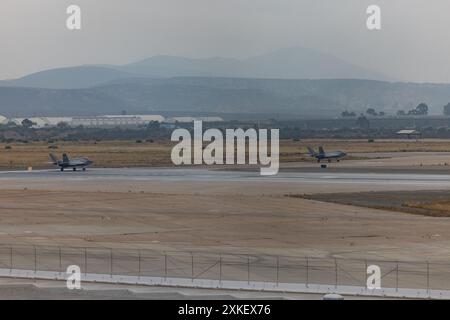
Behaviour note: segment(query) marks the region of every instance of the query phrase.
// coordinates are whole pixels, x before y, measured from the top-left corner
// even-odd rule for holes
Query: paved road
[[[408,185],[440,187],[450,187],[450,175],[439,174],[381,173],[349,173],[327,172],[281,172],[275,176],[260,176],[258,172],[238,171],[225,171],[202,169],[128,168],[118,169],[93,169],[83,172],[61,172],[53,170],[17,171],[6,171],[0,172],[0,182],[12,179],[25,181],[30,180],[38,181],[42,180],[49,181],[55,180],[76,181],[173,181],[183,181],[240,182],[244,181],[279,182],[285,182],[305,184],[345,184],[394,185]]]

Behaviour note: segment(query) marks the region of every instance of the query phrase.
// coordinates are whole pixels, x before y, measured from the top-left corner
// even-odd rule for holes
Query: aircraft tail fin
[[[56,156],[52,153],[49,154],[49,155],[54,165],[55,163],[55,165],[58,164],[58,160]]]
[[[316,153],[312,148],[308,146],[307,148],[308,150],[309,155],[311,156],[315,156],[316,154]]]
[[[68,158],[67,154],[64,153],[63,156],[63,161],[64,163],[68,163],[69,162],[69,158]]]
[[[319,146],[319,154],[325,154],[325,152],[322,146]]]

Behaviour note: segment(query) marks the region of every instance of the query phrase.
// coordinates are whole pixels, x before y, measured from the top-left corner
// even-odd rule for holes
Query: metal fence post
[[[63,271],[62,268],[62,258],[61,247],[59,247],[59,268],[61,275]]]
[[[167,275],[168,271],[167,264],[167,254],[165,254],[164,257],[164,268],[165,276],[165,280],[167,280]]]
[[[12,272],[13,266],[13,249],[11,245],[10,250],[10,268]]]
[[[429,274],[430,276],[429,269],[429,263],[428,261],[426,262],[427,268],[427,292],[429,295],[430,291],[430,283]]]
[[[310,286],[309,285],[309,259],[310,258],[306,257],[306,287]]]
[[[363,288],[364,286],[367,290],[367,274],[368,266],[367,259],[365,259],[365,270],[363,280]]]
[[[88,269],[87,262],[87,250],[88,249],[84,248],[84,261],[85,277],[87,274],[87,267]]]
[[[248,275],[247,279],[248,277],[247,281],[248,279],[248,285],[250,282],[250,258],[251,257],[247,256],[247,277]]]
[[[222,254],[219,254],[219,281],[221,285],[222,282]]]
[[[34,271],[36,275],[37,267],[37,251],[36,246],[32,246],[34,247]]]
[[[276,283],[278,287],[279,284],[279,258],[277,255],[276,262]]]
[[[110,275],[112,279],[113,271],[113,251],[114,250],[110,249]]]
[[[138,277],[140,280],[141,274],[141,250],[138,250]]]
[[[194,279],[194,257],[192,251],[191,253],[191,279],[192,283]]]
[[[399,281],[399,264],[397,260],[396,267],[396,290],[398,293]]]
[[[334,259],[335,265],[335,288],[337,288],[338,284],[338,267],[337,260],[336,258]]]

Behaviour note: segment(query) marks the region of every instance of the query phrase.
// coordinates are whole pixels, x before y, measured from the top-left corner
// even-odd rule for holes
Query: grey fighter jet
[[[333,160],[331,159],[336,159],[337,163],[342,158],[346,156],[346,153],[339,151],[325,152],[322,146],[319,147],[319,152],[315,152],[311,147],[307,147],[309,155],[316,158],[318,163],[320,163],[322,159],[323,160],[328,160],[329,163]]]
[[[61,161],[53,154],[49,154],[53,164],[59,166],[61,171],[64,171],[65,168],[72,168],[73,172],[77,170],[77,168],[81,168],[84,172],[85,171],[87,167],[93,163],[94,162],[90,160],[86,157],[81,157],[73,159],[69,159],[69,157],[64,153]]]

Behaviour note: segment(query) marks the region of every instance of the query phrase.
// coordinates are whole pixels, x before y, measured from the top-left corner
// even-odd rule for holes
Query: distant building
[[[172,118],[167,118],[166,121],[168,123],[177,123],[175,122],[183,123],[187,123],[195,121],[212,122],[222,122],[224,121],[223,118],[219,117],[170,117]]]
[[[0,116],[0,125],[3,125],[8,123],[9,121],[9,119],[1,115]]]
[[[7,118],[0,115],[0,124],[5,124],[12,122],[21,127],[23,119],[28,119],[34,123],[35,123],[34,128],[41,128],[57,126],[60,123],[65,123],[73,127],[79,126],[92,127],[121,127],[147,125],[150,121],[164,122],[165,118],[159,115],[103,115],[105,116],[67,117],[37,117]]]
[[[158,122],[171,129],[175,123],[189,123],[197,120],[205,122],[224,122],[223,118],[219,117],[172,117],[167,119],[160,115],[102,115],[100,116],[88,116],[66,117],[35,117],[7,118],[0,115],[0,124],[7,124],[8,122],[12,122],[21,127],[23,119],[28,119],[34,123],[35,123],[34,128],[42,128],[56,126],[60,123],[66,123],[73,128],[79,126],[88,127],[129,127],[144,126],[151,122]]]
[[[401,136],[406,137],[409,139],[414,138],[421,138],[422,136],[421,132],[418,131],[414,129],[404,129],[397,132],[397,135]]]
[[[12,118],[7,122],[12,122],[19,126],[21,126],[24,119],[28,119],[34,123],[36,124],[32,127],[39,128],[50,127],[58,125],[58,123],[64,122],[68,124],[72,121],[72,117],[30,117],[26,118]]]
[[[162,122],[166,119],[159,115],[105,115],[103,116],[77,117],[72,118],[71,122],[69,124],[74,127],[78,126],[91,127],[132,127],[146,125],[150,122],[154,121],[158,122]]]

